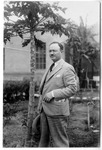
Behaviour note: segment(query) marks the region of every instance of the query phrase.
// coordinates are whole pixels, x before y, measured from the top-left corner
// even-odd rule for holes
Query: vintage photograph
[[[4,1],[3,16],[3,71],[3,131],[2,148],[28,148],[47,147],[54,148],[52,147],[87,148],[101,148],[101,102],[100,91],[101,87],[100,85],[101,81],[100,77],[101,73],[101,52],[101,39],[100,35],[101,31],[101,5],[100,1]]]

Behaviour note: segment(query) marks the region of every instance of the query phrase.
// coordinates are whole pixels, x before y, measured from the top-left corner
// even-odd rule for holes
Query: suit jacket
[[[40,86],[40,91],[41,97],[40,95],[39,105],[41,109],[43,107],[44,112],[48,115],[50,116],[63,115],[68,116],[70,114],[69,109],[69,102],[68,98],[74,94],[76,93],[77,89],[76,74],[74,69],[73,66],[67,63],[62,59],[56,67],[54,68],[49,76],[47,76],[49,71],[49,69],[46,71],[42,79]],[[52,89],[55,97],[56,98],[48,103],[47,104],[44,100],[43,102],[43,97],[44,97],[46,93],[50,92],[52,91]],[[60,102],[58,101],[63,100]]]

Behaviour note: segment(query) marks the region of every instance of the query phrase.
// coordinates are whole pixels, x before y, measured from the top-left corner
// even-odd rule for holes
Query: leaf
[[[42,49],[45,44],[44,42],[36,38],[36,36],[34,36],[35,43],[36,47],[41,47]]]
[[[44,31],[42,31],[41,34],[42,35],[46,32]]]
[[[83,54],[81,55],[85,58],[91,63],[91,61],[87,55]]]
[[[22,43],[22,47],[24,47],[28,45],[30,43],[31,39],[24,39],[24,42]]]
[[[23,39],[23,35],[21,31],[18,31],[18,35]]]
[[[72,28],[73,28],[72,25],[68,19],[68,21],[58,14],[53,11],[55,6],[56,11],[60,11],[65,12],[66,8],[63,8],[58,5],[58,1],[57,3],[56,1],[52,7],[50,4],[37,1],[10,1],[5,7],[5,16],[4,16],[8,21],[8,23],[10,23],[10,18],[12,15],[17,17],[17,21],[13,22],[13,24],[6,24],[4,25],[10,30],[12,30],[12,36],[16,34],[17,35],[18,35],[22,38],[23,38],[23,34],[30,33],[30,31],[36,32],[41,31],[41,35],[42,35],[46,32],[51,32],[51,34],[59,34],[59,36],[63,36],[61,35],[64,34],[67,36],[69,36]],[[70,28],[65,26],[66,24],[66,23],[70,25]]]

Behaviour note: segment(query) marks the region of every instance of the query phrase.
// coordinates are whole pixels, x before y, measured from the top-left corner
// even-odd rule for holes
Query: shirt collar
[[[59,64],[62,59],[62,58],[56,62],[55,63],[55,67]]]

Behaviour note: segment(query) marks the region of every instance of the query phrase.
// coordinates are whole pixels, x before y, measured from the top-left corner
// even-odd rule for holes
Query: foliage
[[[4,120],[3,124],[5,127],[6,123],[8,123],[10,121],[12,116],[14,116],[17,111],[17,109],[16,109],[18,105],[18,103],[17,103],[14,105],[13,105],[9,103],[4,103],[3,106],[3,114]]]
[[[6,117],[10,118],[10,117],[12,114],[12,108],[10,104],[8,103],[7,103],[3,105],[3,116]]]
[[[4,81],[3,92],[3,102],[6,103],[14,103],[20,100],[24,100],[22,101],[30,99],[29,98],[29,80],[24,80],[22,81]],[[36,83],[38,82],[35,82],[35,92],[37,92],[39,87],[40,86]]]
[[[71,59],[72,57],[73,65],[78,74],[80,80],[80,84],[84,78],[82,77],[83,71],[85,75],[85,79],[87,79],[88,66],[90,66],[87,64],[91,64],[93,68],[97,69],[97,67],[95,63],[95,61],[98,57],[98,51],[96,46],[94,45],[98,45],[95,43],[97,43],[94,39],[95,34],[92,33],[90,28],[86,28],[88,27],[85,25],[84,25],[82,17],[80,18],[81,22],[80,20],[80,26],[77,26],[76,31],[71,33],[71,34],[68,40],[67,41],[67,45],[69,50],[70,48],[70,54],[69,52]],[[93,78],[93,71],[95,70],[92,70],[92,77],[90,78]],[[83,62],[86,62],[86,65],[83,65]]]
[[[12,1],[5,5],[4,10],[5,23],[4,24],[4,43],[6,43],[8,39],[8,42],[12,36],[16,36],[17,35],[23,38],[23,35],[31,32],[32,31],[36,32],[40,31],[42,35],[43,34],[50,31],[53,34],[58,34],[61,36],[63,33],[68,36],[69,34],[68,29],[66,30],[67,29],[63,26],[66,24],[66,20],[57,13],[54,12],[63,11],[61,12],[65,13],[66,8],[62,8],[58,6],[58,2],[57,4],[56,2],[51,5],[50,4],[37,1],[30,2],[28,1]],[[13,21],[11,20],[11,16],[15,16],[17,17],[17,21]],[[68,22],[67,20],[67,24],[71,22],[70,21]],[[30,42],[30,39],[29,40]]]

